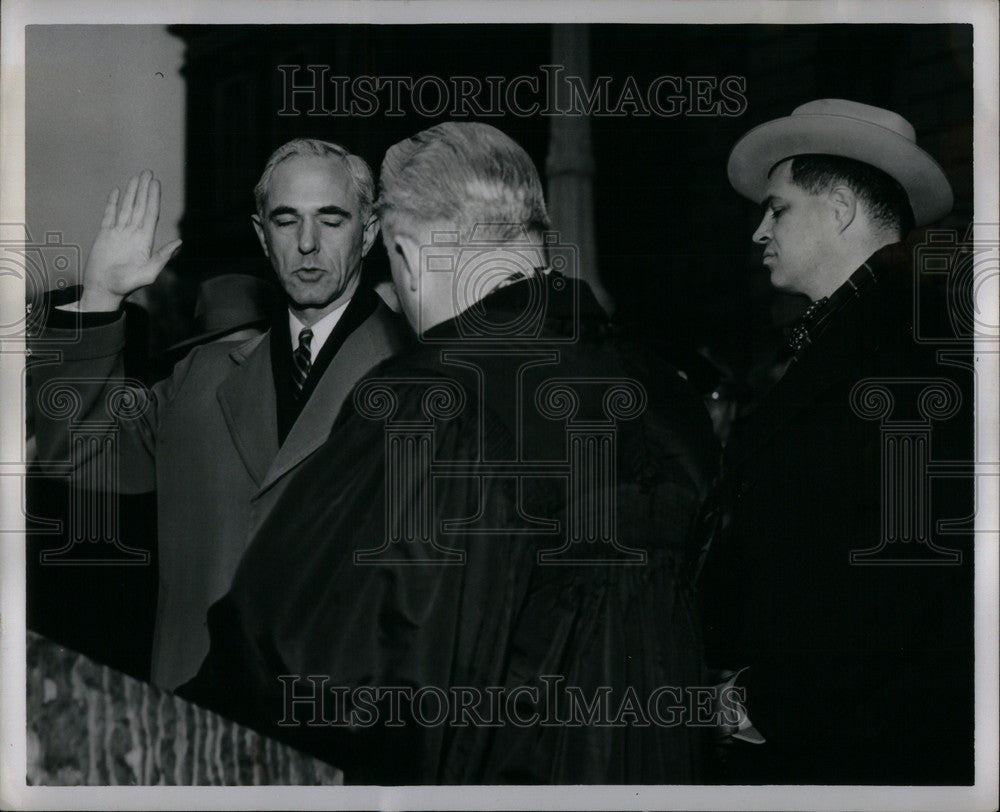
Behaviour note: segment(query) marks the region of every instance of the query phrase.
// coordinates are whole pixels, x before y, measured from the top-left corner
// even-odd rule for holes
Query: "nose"
[[[761,245],[765,245],[771,240],[771,224],[769,215],[765,214],[752,237],[753,241]]]
[[[301,254],[306,255],[313,253],[316,249],[317,239],[316,241],[315,226],[312,222],[304,221],[300,224],[298,238],[298,249]]]

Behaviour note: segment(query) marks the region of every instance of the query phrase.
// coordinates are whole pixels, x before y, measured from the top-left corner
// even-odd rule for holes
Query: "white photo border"
[[[977,477],[976,592],[976,784],[971,787],[812,787],[805,793],[802,787],[651,786],[537,787],[132,787],[26,787],[24,536],[0,534],[0,651],[3,660],[0,688],[0,807],[10,809],[94,809],[99,808],[378,809],[818,809],[993,809],[997,800],[998,726],[998,536],[978,531],[1000,526],[997,477]],[[0,148],[0,223],[25,222],[24,130],[25,28],[26,24],[371,23],[417,24],[471,22],[766,23],[971,23],[974,27],[974,159],[976,240],[1000,241],[1000,179],[998,175],[998,7],[993,0],[890,0],[781,2],[712,0],[664,3],[635,0],[559,0],[543,3],[515,0],[505,2],[362,0],[217,0],[193,2],[139,0],[111,3],[88,0],[4,0],[2,10],[2,144]],[[977,339],[977,459],[998,461],[998,354],[986,352],[985,339]],[[24,358],[20,351],[0,344],[0,388],[2,423],[0,449],[23,448],[23,425],[17,420]],[[0,476],[0,509],[9,516],[21,513],[20,490]],[[6,290],[0,301],[0,324],[17,318],[25,298]],[[996,325],[997,301],[979,302]]]

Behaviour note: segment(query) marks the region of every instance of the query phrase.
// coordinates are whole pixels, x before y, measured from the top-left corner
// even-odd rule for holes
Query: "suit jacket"
[[[60,344],[61,358],[55,363],[40,363],[32,367],[32,392],[37,402],[36,430],[40,460],[68,461],[80,481],[107,484],[108,476],[116,476],[110,488],[123,494],[156,490],[158,507],[159,591],[153,647],[152,682],[170,690],[193,676],[208,649],[206,610],[225,593],[250,537],[287,484],[288,478],[324,441],[348,392],[363,373],[404,346],[406,331],[381,300],[345,340],[321,376],[284,442],[279,447],[276,392],[270,332],[238,344],[222,341],[199,346],[174,368],[172,376],[147,389],[135,381],[123,380],[124,319],[80,331],[78,340]],[[90,422],[85,431],[105,439],[70,452],[71,432]],[[69,414],[54,407],[61,391],[76,399],[76,409]],[[117,473],[108,465],[111,436],[117,447]],[[40,336],[49,342],[60,337],[60,329],[49,327]]]
[[[894,430],[910,437],[928,409],[919,394],[932,379],[953,382],[943,399],[958,401],[930,422],[925,461],[972,460],[972,389],[968,370],[938,362],[935,347],[920,344],[914,334],[914,264],[909,250],[899,244],[879,250],[868,262],[876,281],[833,313],[757,409],[736,432],[725,454],[726,529],[708,554],[700,589],[711,666],[741,670],[749,717],[767,740],[766,745],[733,744],[721,779],[728,783],[960,783],[971,776],[972,712],[972,534],[943,536],[934,525],[940,519],[964,519],[972,514],[971,479],[912,485],[901,504],[900,521],[888,532],[914,540],[887,545],[882,556],[925,557],[929,548],[916,537],[925,506],[932,517],[923,539],[962,553],[961,562],[930,565],[915,563],[869,564],[850,555],[877,547],[883,536],[882,515],[916,467],[891,468],[892,448],[882,443]],[[876,378],[890,395],[871,389],[866,397],[854,388]],[[883,405],[892,425],[877,420]],[[921,290],[924,303],[934,290]]]

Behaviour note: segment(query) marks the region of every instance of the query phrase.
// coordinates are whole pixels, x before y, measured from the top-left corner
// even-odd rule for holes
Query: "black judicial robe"
[[[383,364],[358,385],[324,445],[307,462],[249,548],[228,594],[210,610],[211,650],[197,677],[181,691],[190,698],[341,766],[347,783],[682,783],[698,780],[704,729],[685,724],[686,689],[703,684],[700,637],[689,587],[685,554],[700,544],[702,506],[718,454],[704,406],[674,370],[617,339],[587,286],[551,273],[507,284],[455,319],[427,332],[420,348]],[[566,478],[570,421],[614,424],[614,474],[580,496],[571,495]],[[579,509],[611,491],[614,498],[618,545],[646,553],[643,564],[621,564],[624,552],[603,540],[563,547]],[[417,456],[403,474],[393,461],[391,438],[432,424],[425,460],[440,473],[430,477]],[[420,706],[378,695],[372,691],[389,686],[423,692]],[[288,702],[290,681],[298,698],[323,686],[325,704]],[[538,553],[562,550],[589,563],[540,562]],[[434,513],[425,526],[412,517],[428,488]],[[397,540],[433,525],[438,544]],[[457,710],[459,691],[484,698],[463,717]],[[442,561],[442,549],[463,554],[462,563]],[[438,720],[442,693],[448,698],[447,720]],[[358,562],[356,554],[378,551],[374,561]],[[588,718],[586,705],[596,697],[595,716]],[[607,409],[626,417],[607,423]],[[353,710],[355,727],[339,724]],[[559,410],[576,397],[574,414]]]

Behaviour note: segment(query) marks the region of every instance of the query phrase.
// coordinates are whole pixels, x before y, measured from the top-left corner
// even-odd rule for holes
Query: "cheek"
[[[812,241],[809,237],[810,231],[806,224],[786,220],[779,223],[774,232],[774,240],[781,249],[782,253],[790,257],[810,252],[810,245]]]
[[[818,229],[819,223],[811,223],[809,228],[804,232],[799,242],[799,253],[807,256],[813,258],[823,253],[825,244],[822,235]]]
[[[272,232],[268,238],[268,246],[271,257],[280,260],[288,256],[290,251],[294,249],[294,241],[284,234]]]
[[[352,259],[356,256],[360,255],[362,246],[361,241],[360,234],[351,234],[343,232],[336,232],[328,235],[324,240],[324,250],[327,255],[331,257],[339,257],[345,259]]]

